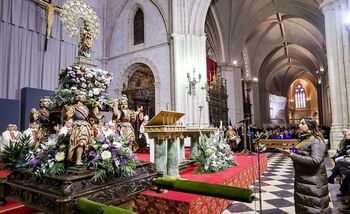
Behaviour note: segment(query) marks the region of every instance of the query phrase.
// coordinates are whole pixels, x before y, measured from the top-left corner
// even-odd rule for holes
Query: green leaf
[[[93,175],[92,180],[94,182],[99,182],[103,181],[106,177],[107,175],[106,170],[102,169],[97,169],[97,170],[93,172],[94,177]]]
[[[52,175],[60,175],[64,174],[65,170],[65,168],[64,163],[55,163],[50,169],[49,167],[48,173]]]

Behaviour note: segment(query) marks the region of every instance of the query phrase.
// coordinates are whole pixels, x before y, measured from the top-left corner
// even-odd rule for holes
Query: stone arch
[[[195,35],[200,36],[204,36],[204,32],[206,16],[211,2],[213,0],[195,0],[193,4],[192,5],[192,11],[189,18],[189,32]]]
[[[224,47],[222,31],[222,27],[218,19],[218,15],[216,10],[215,9],[211,7],[208,11],[206,18],[205,29],[207,25],[207,29],[212,29],[209,32],[210,35],[206,34],[207,44],[209,41],[209,43],[213,48],[215,47],[214,51],[217,57],[216,61],[221,62],[225,62],[226,58],[225,57]]]
[[[120,80],[120,81],[124,83],[127,82],[129,76],[130,76],[141,66],[145,66],[149,67],[153,74],[155,83],[155,112],[159,112],[160,108],[160,86],[159,88],[160,81],[159,72],[157,68],[152,61],[146,58],[142,57],[138,57],[131,60],[123,66],[121,75]],[[119,84],[117,91],[122,91],[122,86],[123,85]]]

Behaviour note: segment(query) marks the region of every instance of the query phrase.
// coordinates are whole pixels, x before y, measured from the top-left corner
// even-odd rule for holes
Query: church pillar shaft
[[[243,104],[242,85],[241,69],[240,67],[236,67],[232,65],[228,65],[224,66],[221,66],[221,69],[223,76],[227,81],[227,91],[228,97],[227,101],[228,109],[228,120],[233,124],[235,124],[237,120],[238,121],[242,120],[244,116],[243,108]]]
[[[350,86],[350,71],[349,40],[349,31],[346,30],[347,26],[346,27],[343,21],[349,9],[348,1],[344,0],[328,0],[321,5],[325,18],[325,23],[326,41],[327,49],[328,71],[330,90],[330,94],[332,113],[331,144],[331,148],[336,149],[342,137],[341,129],[350,127],[349,120]]]
[[[208,104],[206,101],[206,91],[201,89],[205,84],[207,79],[206,74],[206,61],[205,42],[206,38],[204,36],[200,36],[185,34],[173,34],[174,52],[174,65],[175,87],[175,110],[186,113],[183,123],[191,127],[198,127],[200,122],[202,127],[209,127],[209,115]],[[196,82],[191,89],[191,94],[189,94],[190,88],[188,73],[191,80],[195,79]],[[199,106],[204,106],[200,115],[199,111]],[[201,75],[201,79],[199,79],[199,74]],[[195,73],[193,73],[193,69],[195,69]]]

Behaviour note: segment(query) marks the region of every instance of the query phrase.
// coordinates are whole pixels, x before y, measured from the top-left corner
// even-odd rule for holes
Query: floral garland
[[[225,170],[225,169],[236,165],[230,146],[223,140],[219,138],[215,137],[207,137],[201,134],[199,142],[200,151],[200,155],[195,158],[201,165],[197,169],[197,173],[213,173]]]
[[[107,90],[109,85],[112,81],[113,77],[112,73],[103,70],[98,68],[85,67],[71,66],[61,71],[59,75],[59,85],[55,92],[55,107],[59,109],[65,105],[68,105],[74,102],[74,98],[77,90],[86,92],[86,97],[88,101],[100,104],[100,109],[104,110],[109,107],[110,107],[113,102],[113,99],[109,97]]]

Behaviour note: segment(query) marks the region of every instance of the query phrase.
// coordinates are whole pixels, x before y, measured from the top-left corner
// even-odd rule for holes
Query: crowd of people
[[[256,139],[298,139],[301,133],[299,128],[295,126],[289,128],[281,127],[277,126],[263,129],[258,128],[254,125],[250,125],[245,129],[246,134],[247,144],[247,148],[254,151],[254,146],[252,145]],[[222,131],[224,137],[231,147],[232,151],[237,152],[242,151],[243,147],[243,131],[244,133],[243,126],[234,125],[236,126],[228,126],[227,129],[223,126]],[[324,127],[319,127],[319,129],[327,143],[327,146],[329,146],[328,141],[330,129],[329,127],[323,126]]]

